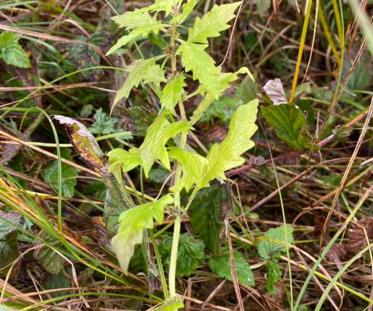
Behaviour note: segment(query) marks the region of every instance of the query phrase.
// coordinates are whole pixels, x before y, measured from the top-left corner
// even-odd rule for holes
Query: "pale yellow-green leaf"
[[[182,7],[182,11],[180,14],[173,17],[171,23],[174,24],[181,24],[192,12],[199,0],[188,0]]]
[[[225,172],[230,169],[237,167],[243,164],[245,159],[241,155],[254,146],[254,144],[250,139],[257,129],[256,122],[258,100],[256,99],[246,104],[239,107],[234,113],[231,120],[228,133],[224,140],[219,144],[214,144],[211,148],[206,158],[194,152],[189,152],[176,148],[170,148],[169,153],[170,158],[174,159],[181,165],[182,173],[182,177],[179,184],[175,185],[172,190],[175,191],[180,191],[185,188],[188,192],[194,184],[197,190],[208,186],[210,182],[217,178],[221,179],[225,179]]]
[[[146,10],[138,9],[139,10],[129,11],[121,15],[116,16],[111,18],[115,21],[115,23],[121,28],[133,29],[145,27],[156,24],[157,23],[156,19],[149,14]]]
[[[182,171],[182,177],[179,183],[173,186],[172,190],[175,192],[178,192],[184,189],[188,192],[195,183],[198,189],[201,185],[203,174],[203,172],[206,172],[208,167],[208,163],[207,159],[200,155],[194,152],[188,152],[179,148],[170,148],[169,153],[170,158],[174,159],[181,165]]]
[[[154,220],[158,223],[162,223],[164,215],[164,208],[173,202],[171,195],[167,195],[156,201],[138,206],[123,212],[122,213],[119,218],[119,226],[118,233],[113,238],[111,242],[112,247],[125,274],[128,274],[128,265],[134,253],[135,246],[143,242],[143,233],[144,229],[152,229],[154,226]]]
[[[174,114],[174,108],[182,99],[182,97],[184,93],[185,81],[184,83],[185,78],[183,74],[179,74],[169,81],[165,86],[162,91],[161,97],[160,100],[163,108],[170,111]]]
[[[155,0],[155,3],[151,6],[151,10],[154,11],[164,11],[166,14],[167,17],[171,12],[173,8],[181,2],[181,0]]]
[[[157,117],[153,123],[148,127],[145,138],[143,143],[139,149],[142,161],[142,166],[144,170],[145,176],[147,177],[150,170],[156,160],[158,160],[168,169],[170,169],[170,165],[167,150],[165,145],[170,138],[174,137],[178,134],[188,131],[191,127],[190,123],[186,121],[179,121],[172,123],[169,122],[166,117],[166,113],[162,113],[161,115]]]
[[[161,57],[157,57],[141,60],[136,61],[127,68],[128,75],[122,87],[118,91],[115,98],[113,106],[120,100],[123,98],[128,98],[132,88],[137,87],[141,82],[145,84],[152,83],[159,83],[165,81],[164,73],[165,74],[164,70],[155,62]]]
[[[194,26],[189,30],[188,37],[188,42],[201,43],[208,43],[207,39],[212,37],[216,37],[220,36],[220,32],[229,28],[231,26],[227,23],[235,17],[234,12],[241,3],[242,2],[237,2],[233,3],[219,5],[215,5],[212,10],[207,13],[201,18],[197,17],[195,21]]]
[[[257,129],[255,122],[256,121],[258,100],[256,99],[246,104],[239,107],[234,113],[230,122],[228,133],[222,143],[213,145],[208,154],[207,159],[209,164],[207,172],[204,174],[202,182],[202,187],[207,186],[209,182],[217,178],[225,178],[224,172],[235,167],[242,165],[244,162],[244,158],[242,158],[242,154],[254,146],[254,144],[250,139]]]
[[[111,172],[115,170],[119,167],[125,171],[125,172],[129,171],[138,166],[142,164],[141,159],[140,152],[135,148],[131,149],[127,151],[123,149],[117,148],[112,150],[108,153],[110,168]]]
[[[141,27],[136,28],[132,30],[126,35],[122,36],[107,52],[106,55],[109,55],[115,52],[119,49],[125,46],[131,42],[133,42],[140,39],[146,38],[151,32],[156,33],[165,28],[167,25],[159,23],[155,21],[153,24],[149,24]]]
[[[215,87],[219,84],[219,77],[221,73],[220,68],[215,66],[215,61],[211,57],[205,50],[208,46],[205,44],[199,44],[188,42],[183,42],[180,46],[177,53],[181,55],[182,64],[186,72],[191,71],[193,75],[193,79],[199,81],[204,89],[216,97],[218,97],[221,91]]]

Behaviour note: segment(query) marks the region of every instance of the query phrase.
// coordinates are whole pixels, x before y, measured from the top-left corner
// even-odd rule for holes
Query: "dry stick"
[[[366,110],[362,112],[349,122],[340,128],[342,129],[346,129],[350,128],[364,118],[368,112],[369,109],[366,109]],[[334,133],[324,139],[318,143],[318,147],[321,148],[330,143],[337,137],[337,133]]]
[[[222,288],[226,282],[226,280],[223,280],[210,294],[205,300],[202,305],[200,309],[201,311],[205,309],[205,308],[210,302],[217,294]]]
[[[232,309],[216,305],[210,304],[207,305],[211,308],[208,310],[217,310],[228,311],[232,311]],[[205,302],[198,299],[185,296],[182,296],[183,299],[186,300],[193,302],[197,304],[201,305]]]
[[[61,85],[55,85],[35,86],[30,86],[10,87],[0,87],[0,92],[8,92],[25,91],[29,91],[41,89],[70,89],[77,88],[90,87],[106,82],[99,82],[85,82],[69,84]]]
[[[351,66],[347,73],[343,83],[342,85],[342,89],[346,89],[348,83],[350,79],[352,74],[356,68],[357,65],[360,61],[362,56],[365,51],[367,43],[367,39],[368,38],[364,37],[362,42],[360,46],[356,56],[353,61]]]
[[[225,55],[222,61],[219,66],[222,66],[225,62],[228,57],[229,53],[231,49],[231,45],[233,40],[234,32],[235,34],[236,25],[240,15],[243,5],[244,2],[242,1],[240,5],[233,24],[229,40],[228,47],[226,51]]]
[[[322,244],[324,240],[328,225],[330,221],[331,215],[332,215],[336,205],[339,197],[345,186],[354,162],[358,152],[362,144],[370,122],[373,112],[373,97],[372,97],[370,106],[360,135],[357,143],[354,150],[343,176],[339,186],[336,190],[335,196],[334,197],[328,214],[323,226],[320,242]]]
[[[258,202],[252,207],[250,208],[250,212],[254,211],[255,210],[271,199],[275,196],[281,191],[290,185],[304,176],[314,169],[313,168],[313,167],[310,168],[304,171],[287,182],[278,188],[270,194]]]
[[[13,295],[12,298],[14,297],[25,302],[34,304],[38,302],[28,296],[24,297],[24,294],[21,292],[17,290],[17,289],[7,282],[0,278],[0,288],[4,289],[5,291],[6,292]],[[8,299],[6,298],[4,299],[0,299],[0,303],[2,303],[3,300]]]

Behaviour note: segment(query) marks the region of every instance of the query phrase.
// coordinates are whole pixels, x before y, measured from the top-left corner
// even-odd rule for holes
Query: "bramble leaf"
[[[307,149],[311,148],[311,144],[309,136],[307,135],[306,120],[304,114],[298,108],[293,105],[287,104],[283,104],[279,105],[275,105],[266,107],[261,110],[264,117],[269,126],[273,128],[279,138],[288,144],[288,145],[296,150],[300,150]]]
[[[4,236],[0,241],[0,277],[5,277],[7,273],[12,267],[12,263],[20,256],[18,246],[17,238],[17,234],[16,232],[12,232]]]
[[[154,226],[154,221],[161,223],[163,222],[165,206],[173,202],[171,195],[166,195],[158,200],[150,203],[144,204],[122,212],[119,218],[119,228],[117,233],[113,238],[111,242],[112,247],[125,274],[128,274],[128,267],[130,260],[134,253],[135,245],[142,243],[143,239],[143,229],[152,229]]]
[[[117,131],[116,126],[118,120],[119,119],[108,116],[101,108],[96,111],[96,112],[94,116],[95,121],[89,129],[91,133],[96,134],[103,134],[101,135],[109,134],[113,133]]]
[[[174,114],[174,107],[178,104],[176,103],[180,102],[184,93],[184,88],[186,85],[184,81],[185,79],[184,75],[180,74],[179,74],[166,84],[162,91],[161,97],[160,100],[163,108],[170,111]]]
[[[275,289],[275,285],[278,280],[279,280],[281,276],[281,272],[279,264],[277,259],[271,259],[266,263],[267,277],[266,288],[267,292],[272,293],[273,293]]]
[[[58,275],[63,269],[64,265],[64,261],[62,257],[58,254],[51,248],[47,246],[44,246],[36,252],[34,254],[35,259],[37,259],[45,270],[50,273],[56,275]]]
[[[176,272],[178,276],[190,276],[202,263],[205,257],[204,250],[204,243],[200,240],[195,239],[194,237],[189,234],[181,234],[180,239],[177,258],[177,267]],[[167,268],[169,266],[172,241],[172,235],[165,235],[159,246],[159,250]]]
[[[10,32],[2,32],[0,35],[0,49],[3,49],[12,45],[18,42],[19,38],[19,37],[16,33]]]
[[[231,26],[227,23],[235,17],[234,12],[241,3],[242,2],[236,2],[234,3],[220,5],[216,5],[207,13],[201,18],[197,17],[195,21],[194,26],[189,30],[188,37],[188,42],[201,43],[208,43],[207,39],[212,37],[216,37],[220,36],[220,32],[229,28]]]
[[[212,103],[204,113],[199,121],[204,122],[208,122],[216,118],[224,122],[228,122],[231,118],[234,111],[243,103],[242,100],[229,96],[222,96],[222,97]]]
[[[279,227],[270,229],[266,232],[257,246],[259,255],[264,259],[267,260],[275,258],[285,252],[286,252],[286,245],[290,245],[294,243],[293,234],[293,229],[291,225],[286,224]]]
[[[222,206],[228,199],[226,190],[221,185],[214,183],[209,187],[199,191],[192,203],[189,210],[190,220],[193,234],[202,239],[205,244],[207,249],[215,255],[219,254],[220,249],[219,244],[219,238],[222,228]]]
[[[9,32],[4,32],[0,34],[0,58],[2,58],[6,64],[11,65],[22,68],[29,68],[31,65],[28,55],[26,53],[18,42],[20,38],[17,34]]]
[[[238,280],[240,284],[253,287],[255,284],[254,276],[250,266],[246,261],[242,254],[235,251],[234,254],[235,268]],[[231,281],[232,279],[230,262],[229,261],[229,253],[227,248],[222,255],[218,256],[214,256],[210,258],[208,263],[211,270],[215,273],[220,277],[224,278]]]
[[[266,14],[269,9],[271,5],[271,1],[269,0],[255,0],[252,2],[256,5],[256,9],[258,13],[260,16],[264,16]]]
[[[160,57],[154,57],[148,59],[142,60],[138,60],[131,64],[128,69],[128,77],[123,85],[118,91],[114,100],[113,106],[120,100],[123,98],[128,98],[132,88],[137,87],[141,82],[145,84],[152,83],[159,83],[165,81],[164,72],[160,65],[156,64],[156,62]]]

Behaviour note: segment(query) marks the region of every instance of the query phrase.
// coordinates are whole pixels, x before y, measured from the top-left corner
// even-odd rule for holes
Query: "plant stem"
[[[169,290],[170,298],[172,299],[176,297],[176,271],[177,261],[178,247],[180,238],[181,220],[180,192],[175,192],[174,197],[174,204],[176,215],[174,225],[172,244],[171,250],[169,272]],[[176,45],[176,41],[178,36],[177,29],[177,25],[172,25],[171,32],[170,46],[171,52],[171,72],[173,77],[176,74],[177,70]],[[174,184],[176,185],[180,182],[181,176],[181,168],[179,164],[177,164],[175,170],[175,175]],[[184,150],[187,138],[187,134],[183,133],[180,138],[179,147]],[[180,115],[181,119],[186,120],[186,115],[184,107],[182,102],[179,102],[178,105],[180,111]]]
[[[178,214],[175,219],[172,243],[171,253],[170,257],[169,278],[169,287],[170,295],[171,299],[176,297],[176,270],[177,258],[179,239],[180,239],[181,219],[180,214]]]

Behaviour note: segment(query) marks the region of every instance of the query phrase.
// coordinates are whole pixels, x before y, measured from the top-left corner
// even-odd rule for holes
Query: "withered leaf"
[[[59,115],[55,115],[53,119],[58,120],[60,124],[64,125],[76,150],[80,155],[83,160],[93,167],[100,171],[104,170],[106,166],[104,153],[102,151],[95,138],[87,128],[87,127],[80,122],[72,118],[64,116]]]

